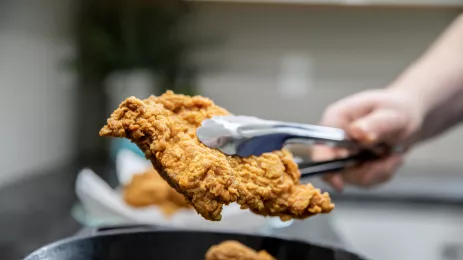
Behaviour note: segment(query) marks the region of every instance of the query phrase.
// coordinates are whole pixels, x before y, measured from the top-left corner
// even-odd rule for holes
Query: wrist
[[[432,108],[433,103],[426,95],[421,89],[416,87],[416,84],[404,82],[405,83],[395,83],[390,85],[387,89],[390,94],[394,96],[403,103],[414,110],[414,114],[424,118],[429,112]]]
[[[462,120],[463,110],[463,86],[449,85],[440,86],[434,82],[423,82],[420,80],[414,80],[400,79],[388,88],[388,91],[404,104],[411,118],[410,127],[407,135],[406,142],[412,144],[429,139],[445,131],[455,125]]]
[[[395,100],[397,100],[401,107],[401,109],[408,119],[407,127],[408,128],[404,129],[403,135],[398,141],[407,148],[418,142],[422,140],[424,135],[423,130],[431,110],[430,103],[423,100],[424,98],[419,92],[410,85],[403,85],[393,84],[387,88],[387,92],[394,97]]]

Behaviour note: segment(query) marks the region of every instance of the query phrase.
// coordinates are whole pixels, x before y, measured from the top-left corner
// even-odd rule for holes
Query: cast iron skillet
[[[66,239],[47,245],[27,256],[24,260],[130,260],[135,260],[139,259],[148,260],[203,260],[206,252],[211,246],[226,240],[236,240],[256,250],[265,250],[279,260],[365,260],[354,254],[339,249],[326,247],[302,242],[262,236],[214,232],[177,230],[140,226],[122,227],[101,228],[89,235]]]

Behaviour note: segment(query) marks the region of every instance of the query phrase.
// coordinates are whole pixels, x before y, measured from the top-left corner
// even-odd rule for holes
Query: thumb
[[[386,109],[378,109],[355,121],[349,126],[347,130],[352,137],[353,138],[362,143],[371,144],[388,141],[395,141],[406,129],[407,125],[407,121],[404,115],[394,110]]]

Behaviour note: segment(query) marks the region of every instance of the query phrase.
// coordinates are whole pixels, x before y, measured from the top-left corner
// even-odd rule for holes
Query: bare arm
[[[445,131],[463,119],[463,15],[460,15],[435,43],[431,46],[423,56],[413,64],[386,89],[378,89],[361,92],[345,98],[331,105],[325,112],[322,119],[322,124],[346,129],[350,136],[357,140],[368,144],[385,142],[394,145],[400,144],[408,148],[417,142],[425,140]],[[381,160],[365,163],[357,167],[353,167],[340,174],[329,175],[324,178],[337,190],[341,190],[346,183],[362,186],[372,186],[387,181],[396,171],[400,165],[404,155],[400,153],[395,153]],[[328,148],[318,148],[313,150],[313,159],[330,159],[339,156],[338,151]]]
[[[408,93],[411,98],[418,100],[417,105],[425,116],[420,133],[416,141],[422,141],[440,133],[457,124],[463,117],[463,13],[453,23],[422,57],[403,73],[391,86],[391,90]]]

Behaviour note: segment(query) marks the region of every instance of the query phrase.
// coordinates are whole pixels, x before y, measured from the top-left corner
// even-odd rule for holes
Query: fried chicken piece
[[[205,260],[277,260],[269,254],[264,250],[258,252],[236,241],[230,240],[222,242],[218,245],[213,246],[206,252]]]
[[[123,188],[123,197],[126,203],[135,207],[143,207],[151,205],[157,205],[166,216],[170,216],[182,208],[192,208],[185,200],[184,196],[179,193],[165,182],[155,170],[152,168],[143,173],[134,175],[130,183]]]
[[[293,218],[302,219],[320,213],[329,213],[334,207],[328,194],[322,193],[310,184],[299,184],[300,172],[290,152],[283,150],[245,158],[225,155],[218,150],[206,147],[196,138],[196,130],[205,119],[218,115],[231,115],[228,111],[216,105],[209,99],[199,96],[189,97],[168,92],[158,97],[152,96],[145,100],[129,97],[116,109],[100,132],[101,136],[128,138],[140,148],[151,161],[154,167],[169,184],[184,196],[205,219],[217,221],[221,219],[222,206],[234,202],[240,203],[242,209],[249,209],[254,213],[266,216],[279,216],[283,221]]]

